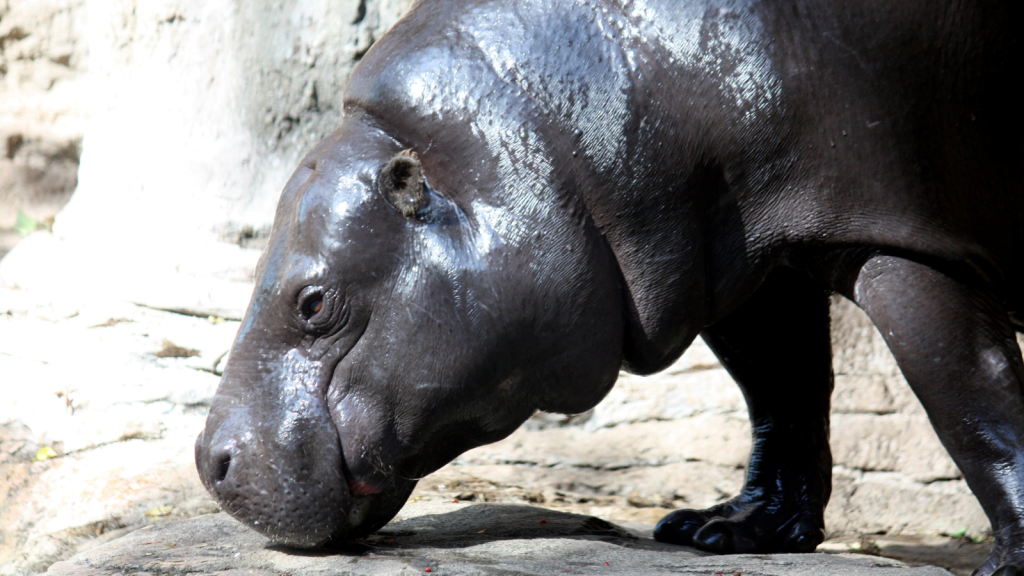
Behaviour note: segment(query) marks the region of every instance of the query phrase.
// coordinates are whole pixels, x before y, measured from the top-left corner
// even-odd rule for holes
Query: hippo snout
[[[317,547],[332,539],[349,538],[361,525],[360,505],[355,508],[343,475],[340,442],[331,425],[316,418],[292,418],[285,421],[262,421],[249,414],[236,413],[222,420],[213,417],[197,440],[195,453],[197,468],[204,484],[226,512],[280,544],[300,548]]]

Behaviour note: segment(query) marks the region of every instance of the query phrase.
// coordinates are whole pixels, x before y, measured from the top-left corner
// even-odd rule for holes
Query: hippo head
[[[197,465],[204,484],[228,513],[279,543],[302,548],[359,537],[384,525],[398,512],[419,479],[468,449],[506,437],[538,409],[566,413],[586,411],[612,387],[622,362],[624,324],[620,276],[615,259],[583,204],[571,164],[553,162],[552,158],[571,158],[572,135],[549,131],[488,91],[503,84],[487,66],[475,68],[456,46],[390,46],[386,37],[369,53],[350,82],[341,127],[309,153],[286,186],[278,206],[269,245],[258,268],[254,295],[241,325],[205,427],[196,444]],[[399,48],[406,66],[389,66]]]

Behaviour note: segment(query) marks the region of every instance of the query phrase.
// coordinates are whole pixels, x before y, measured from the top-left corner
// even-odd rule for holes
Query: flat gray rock
[[[846,554],[753,555],[715,556],[687,548],[661,544],[594,517],[564,513],[531,506],[492,504],[412,504],[394,521],[374,535],[334,550],[298,551],[277,546],[222,513],[150,526],[53,565],[47,575],[148,574],[287,574],[298,576],[329,574],[424,574],[475,575],[621,574],[648,575],[672,573],[765,576],[835,575],[844,576],[947,576],[951,573],[936,567],[910,567],[886,558]]]

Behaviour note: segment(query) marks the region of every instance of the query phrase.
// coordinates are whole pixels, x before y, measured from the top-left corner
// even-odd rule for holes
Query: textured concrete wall
[[[39,220],[52,218],[73,192],[76,184],[78,163],[87,115],[85,104],[81,97],[89,58],[85,38],[85,0],[10,0],[0,4],[0,257],[17,238],[10,230],[20,209]]]
[[[71,204],[58,219],[56,230],[62,236],[96,235],[93,219],[99,214],[116,214],[129,230],[178,234],[187,231],[231,233],[249,225],[258,231],[269,226],[278,195],[302,155],[340,123],[342,90],[352,68],[373,41],[405,11],[410,0],[302,0],[249,2],[218,0],[152,0],[138,3],[107,0],[90,0],[88,36],[93,82],[90,125],[85,142],[80,185]]]
[[[407,10],[412,0],[302,0],[247,2],[227,0],[149,0],[142,2],[87,0],[84,36],[89,52],[89,89],[76,92],[88,111],[77,190],[54,224],[53,235],[41,234],[20,243],[4,260],[0,272],[5,285],[47,290],[74,282],[78,291],[93,290],[163,307],[197,309],[232,316],[239,316],[248,294],[236,281],[248,281],[254,256],[238,251],[268,232],[279,193],[302,155],[337,126],[341,117],[341,93],[352,68],[373,42]]]

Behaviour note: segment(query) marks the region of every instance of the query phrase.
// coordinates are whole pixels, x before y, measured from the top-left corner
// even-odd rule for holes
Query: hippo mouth
[[[393,476],[380,485],[357,481],[349,482],[345,475],[340,440],[330,419],[317,417],[291,420],[284,426],[277,422],[273,434],[256,434],[250,427],[240,430],[233,423],[261,422],[259,419],[233,414],[215,427],[207,427],[196,441],[196,462],[204,485],[228,514],[279,544],[295,548],[309,549],[362,537],[382,527],[401,509],[417,482]]]
[[[260,466],[265,471],[257,471],[244,460],[245,452],[239,451],[234,459],[223,453],[219,458],[206,458],[218,464],[219,469],[208,471],[202,463],[200,470],[205,486],[218,500],[222,509],[232,517],[279,544],[297,548],[313,548],[363,537],[379,529],[393,518],[416,486],[415,481],[397,481],[388,483],[383,489],[358,485],[348,486],[338,466],[336,474],[314,474],[326,470],[297,469],[296,465],[272,460],[262,462]],[[205,436],[201,434],[196,446],[198,454]]]

